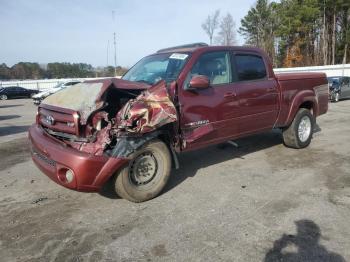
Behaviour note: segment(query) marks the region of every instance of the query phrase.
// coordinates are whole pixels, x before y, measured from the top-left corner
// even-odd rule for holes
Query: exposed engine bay
[[[158,133],[160,128],[170,129],[168,124],[176,122],[178,118],[176,109],[168,93],[165,81],[160,81],[152,86],[143,83],[139,83],[118,79],[106,79],[98,81],[89,81],[69,87],[46,98],[39,107],[37,121],[48,134],[64,143],[65,145],[90,154],[126,157]]]

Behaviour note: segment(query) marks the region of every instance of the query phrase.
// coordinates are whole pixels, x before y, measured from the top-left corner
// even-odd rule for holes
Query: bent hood
[[[104,102],[102,98],[104,94],[108,89],[112,88],[125,89],[138,90],[142,90],[147,89],[149,85],[142,83],[133,82],[120,79],[112,79],[108,79],[87,81],[70,86],[48,97],[43,100],[42,104],[62,108],[69,109],[78,112],[80,116],[80,120],[83,125],[86,121],[90,114],[95,111],[102,107]]]

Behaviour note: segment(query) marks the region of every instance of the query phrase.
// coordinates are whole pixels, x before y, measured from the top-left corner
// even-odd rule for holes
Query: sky
[[[114,65],[113,33],[116,32],[117,61],[118,65],[129,67],[146,55],[153,53],[162,48],[196,42],[209,42],[208,37],[202,29],[201,25],[208,15],[219,9],[222,16],[229,12],[233,17],[236,23],[236,30],[240,25],[240,21],[254,4],[255,0],[163,0],[49,0],[0,0],[0,63],[5,63],[9,66],[19,62],[37,62],[43,64],[51,62],[87,63],[96,66]],[[244,39],[237,33],[238,44],[244,44]],[[109,54],[107,60],[107,48]],[[113,10],[115,15],[113,20]]]

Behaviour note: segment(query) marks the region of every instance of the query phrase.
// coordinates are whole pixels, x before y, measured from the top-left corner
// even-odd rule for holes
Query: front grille
[[[44,162],[51,166],[55,167],[56,166],[56,162],[54,160],[50,159],[37,151],[36,149],[32,147],[32,154],[39,159]]]
[[[39,117],[39,122],[42,126],[54,131],[71,134],[78,135],[78,126],[77,128],[78,123],[74,117],[73,118],[73,114],[53,110],[46,108],[40,107],[38,111]]]

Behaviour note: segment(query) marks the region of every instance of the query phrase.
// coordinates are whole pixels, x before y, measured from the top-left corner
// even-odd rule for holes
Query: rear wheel
[[[171,169],[171,156],[168,148],[161,140],[153,140],[147,144],[142,148],[132,155],[132,159],[127,166],[122,169],[115,175],[114,182],[115,192],[121,197],[133,202],[141,202],[146,201],[155,197],[160,193],[165,186],[169,178]]]
[[[0,100],[7,100],[9,98],[5,95],[0,95]]]
[[[283,130],[283,137],[284,143],[287,147],[296,148],[298,149],[307,147],[310,143],[312,138],[315,120],[309,109],[301,108],[297,113],[294,119],[289,127]]]

